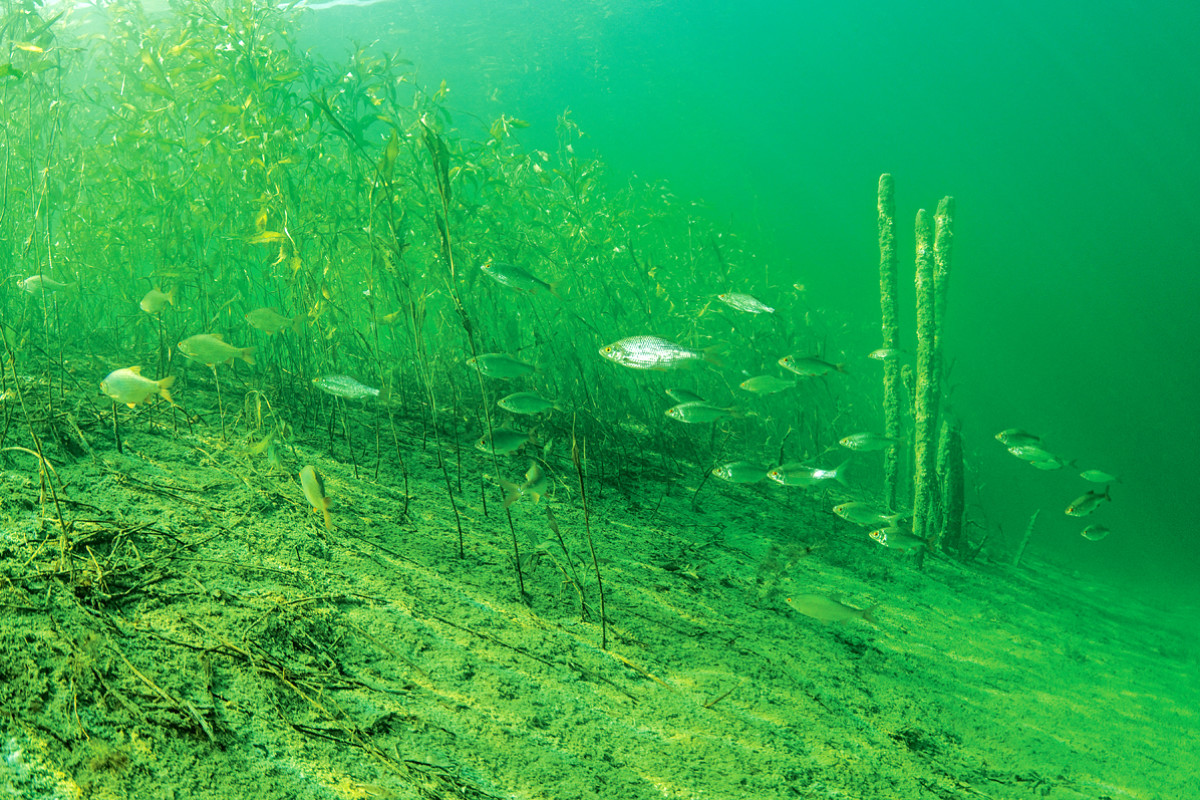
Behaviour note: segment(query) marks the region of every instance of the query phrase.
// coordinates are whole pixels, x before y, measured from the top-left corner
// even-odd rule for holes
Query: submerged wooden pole
[[[932,375],[933,415],[932,426],[934,431],[938,429],[938,421],[943,412],[942,403],[942,390],[945,377],[943,350],[947,292],[952,250],[953,235],[952,222],[954,203],[952,196],[945,196],[939,203],[934,218],[933,265],[933,322],[934,326]],[[943,468],[939,443],[937,474],[930,497],[929,518],[929,536],[941,536],[942,522],[947,511],[942,492],[946,485],[947,474]]]
[[[935,354],[937,371],[941,373],[944,323],[945,318],[949,276],[952,257],[954,198],[950,196],[946,196],[939,202],[935,217],[934,260],[934,278],[935,300],[934,318],[935,326]]]
[[[900,346],[899,321],[898,255],[896,249],[894,215],[895,217],[894,182],[891,174],[882,174],[878,183],[878,232],[880,255],[879,271],[882,329],[882,348],[891,352],[883,360],[883,402],[885,435],[898,441],[901,437],[902,421],[900,401],[900,381],[901,361],[896,356]],[[897,507],[900,472],[899,449],[893,445],[884,452],[884,497],[887,508],[894,511]]]
[[[937,378],[935,372],[935,304],[932,230],[930,216],[924,208],[917,212],[915,228],[916,240],[916,322],[917,344],[915,377],[914,416],[913,535],[927,539],[930,534],[929,520],[934,488],[937,402]]]

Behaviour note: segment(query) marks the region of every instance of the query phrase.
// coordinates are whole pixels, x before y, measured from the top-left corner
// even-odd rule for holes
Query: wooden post
[[[879,272],[882,326],[882,347],[896,352],[900,348],[899,320],[898,255],[896,250],[894,217],[895,213],[894,186],[892,175],[882,174],[878,183],[878,231],[880,254]],[[883,359],[883,402],[885,435],[898,440],[902,435],[902,421],[900,401],[900,382],[901,360],[895,356]],[[884,498],[888,509],[894,511],[897,507],[900,476],[899,448],[893,445],[884,452]]]
[[[937,404],[937,377],[935,371],[935,304],[932,230],[930,216],[924,208],[917,212],[915,229],[916,237],[916,320],[917,344],[915,378],[914,419],[913,534],[921,539],[930,536],[929,518],[934,490]]]

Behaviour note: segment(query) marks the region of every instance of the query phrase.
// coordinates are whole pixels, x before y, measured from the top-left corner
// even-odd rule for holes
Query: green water
[[[1187,5],[1055,2],[1032,9],[1011,2],[982,9],[960,4],[678,3],[396,3],[330,13],[316,42],[333,50],[340,35],[397,43],[421,65],[424,78],[450,81],[453,106],[488,116],[506,110],[536,123],[521,139],[544,148],[554,114],[569,106],[610,165],[649,180],[667,179],[679,197],[702,200],[714,217],[753,237],[753,248],[783,276],[808,284],[813,304],[845,316],[852,329],[831,344],[852,357],[876,346],[877,293],[873,210],[875,178],[884,171],[896,174],[899,215],[906,220],[947,193],[957,198],[957,260],[947,322],[954,394],[989,519],[1012,535],[1039,506],[1051,513],[1039,545],[1067,562],[1140,587],[1193,592],[1200,544],[1194,534],[1197,376],[1189,346],[1199,339],[1196,200],[1199,68],[1192,56],[1200,30],[1200,13]],[[1122,477],[1104,519],[1123,534],[1093,548],[1058,511],[1082,484],[1059,475],[1031,474],[990,440],[994,432],[1015,425],[1033,429],[1082,466],[1104,463]],[[901,226],[902,243],[911,252],[911,229]]]
[[[0,6],[0,796],[24,798],[863,797],[1195,797],[1195,491],[1196,300],[1196,11],[1181,7],[964,7],[706,2],[386,2],[312,10],[224,0],[66,8],[25,0]],[[903,393],[899,502],[885,509],[880,308],[876,189],[881,173],[896,179],[902,349],[916,353],[913,219],[955,198],[940,415],[962,424],[966,547],[941,548],[938,513],[924,543],[907,533],[915,423]],[[1041,471],[1006,452],[994,435],[1014,426],[1032,431],[1065,468]],[[1083,469],[1116,473],[1111,498],[1085,519],[1063,513],[1087,489]],[[1038,519],[1019,566],[1013,556],[1033,514]],[[1113,531],[1097,542],[1079,535],[1092,522]],[[903,530],[867,532],[893,517]]]

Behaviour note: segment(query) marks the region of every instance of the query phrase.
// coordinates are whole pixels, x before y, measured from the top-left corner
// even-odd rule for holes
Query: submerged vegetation
[[[750,394],[738,385],[790,351],[805,359],[832,347],[797,287],[780,292],[751,254],[662,186],[610,181],[600,160],[585,154],[584,135],[568,113],[559,118],[556,152],[526,151],[513,138],[526,123],[503,115],[477,138],[454,128],[444,94],[415,85],[406,61],[376,48],[361,48],[337,65],[297,50],[288,33],[293,11],[251,2],[179,2],[170,15],[147,17],[137,4],[120,2],[59,19],[31,2],[9,10],[2,29],[10,60],[2,68],[4,214],[0,221],[6,382],[33,375],[59,387],[57,402],[78,403],[112,367],[140,366],[147,380],[184,373],[172,394],[179,414],[195,422],[186,386],[211,380],[229,397],[228,358],[242,359],[231,380],[268,398],[276,416],[322,401],[311,381],[338,375],[384,392],[399,415],[423,420],[445,453],[506,427],[532,430],[544,456],[563,455],[573,430],[608,475],[628,473],[636,450],[673,453],[705,470],[732,455],[793,461],[818,457],[837,442],[832,424],[852,426],[853,409],[824,383],[810,381],[778,395]],[[602,345],[636,336],[653,337],[744,371],[695,368],[679,374],[620,370],[596,355]],[[720,408],[752,406],[699,434],[664,417],[665,389],[686,390]],[[554,400],[557,411],[532,418],[496,402],[522,389]],[[716,299],[731,288],[768,294],[789,313],[761,314],[742,293]],[[95,379],[70,358],[90,358]],[[213,369],[189,367],[184,356]]]

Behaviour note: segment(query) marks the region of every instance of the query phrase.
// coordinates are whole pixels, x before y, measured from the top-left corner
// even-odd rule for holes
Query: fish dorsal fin
[[[222,334],[218,333],[214,333],[209,335],[215,339],[219,340],[223,342],[224,341],[223,336]]]
[[[128,368],[130,372],[131,372],[140,376],[141,374],[141,366],[133,366]]]

